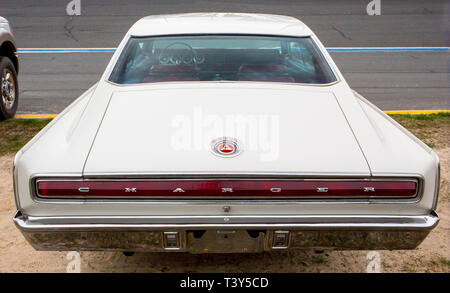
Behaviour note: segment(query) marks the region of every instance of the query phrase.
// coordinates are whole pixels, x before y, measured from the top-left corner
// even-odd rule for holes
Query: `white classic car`
[[[195,253],[238,252],[256,252],[293,248],[338,249],[414,249],[439,222],[436,208],[439,186],[439,159],[432,150],[372,104],[351,89],[322,44],[308,27],[295,18],[275,15],[216,13],[147,16],[132,26],[114,54],[101,79],[74,102],[17,153],[14,163],[15,195],[17,210],[13,220],[31,245],[38,250],[185,251]]]

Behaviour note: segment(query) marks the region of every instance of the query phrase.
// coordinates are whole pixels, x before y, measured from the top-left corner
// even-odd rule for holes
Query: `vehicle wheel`
[[[19,92],[17,78],[17,74],[14,65],[8,57],[0,57],[0,74],[1,78],[0,85],[0,121],[7,119],[12,118],[16,112],[18,105]]]

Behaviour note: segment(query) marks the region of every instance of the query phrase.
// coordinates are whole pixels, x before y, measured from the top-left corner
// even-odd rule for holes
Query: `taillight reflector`
[[[321,198],[332,197],[344,198],[373,197],[413,197],[417,194],[418,184],[417,180],[310,180],[268,180],[264,179],[256,180],[204,180],[144,180],[140,181],[86,180],[73,181],[67,180],[37,180],[37,195],[41,197],[62,198],[85,197],[90,198],[94,197],[102,198],[106,197],[115,198],[145,197],[154,198],[162,197],[167,198],[187,197],[200,198],[228,198],[245,197],[249,198],[266,197],[278,198],[287,197],[317,197]]]

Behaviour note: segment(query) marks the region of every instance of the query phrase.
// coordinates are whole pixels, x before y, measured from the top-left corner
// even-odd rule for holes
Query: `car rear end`
[[[188,85],[176,91],[169,86],[148,86],[130,91],[114,90],[107,108],[91,142],[83,143],[87,136],[80,119],[75,132],[68,116],[77,114],[70,111],[16,156],[15,180],[18,211],[14,217],[15,223],[33,247],[40,250],[184,251],[194,253],[258,252],[285,249],[412,249],[418,246],[440,219],[434,211],[438,188],[438,161],[434,154],[405,134],[395,133],[396,140],[403,135],[403,152],[415,157],[414,170],[397,164],[398,172],[380,172],[361,148],[333,95],[320,89],[303,88],[301,100],[297,98],[299,88],[287,86],[270,90],[271,85],[240,85],[238,90],[234,85]],[[268,136],[278,142],[270,147],[251,148],[251,136],[240,136],[236,141],[209,131],[206,147],[174,147],[172,121],[178,114],[189,115],[196,111],[192,105],[203,104],[203,115],[214,114],[220,117],[237,111],[233,106],[239,101],[242,118],[255,114],[252,105],[259,103],[258,113],[281,117],[279,134]],[[226,145],[233,142],[240,147],[239,155],[231,156],[215,154],[218,139]],[[222,94],[231,102],[218,109],[211,96],[221,99]],[[272,95],[283,92],[284,107],[277,108]],[[116,119],[122,108],[132,100],[133,110]],[[188,101],[183,97],[195,89],[196,95]],[[65,171],[73,164],[74,171]],[[81,143],[76,149],[72,149],[75,143]],[[72,154],[81,155],[78,161]],[[153,99],[147,99],[150,91]],[[259,131],[269,131],[267,127]],[[67,136],[56,135],[61,132]]]
[[[31,180],[32,193],[39,205],[53,206],[66,205],[82,208],[86,214],[100,206],[121,207],[122,215],[102,214],[81,215],[77,213],[46,216],[30,216],[19,210],[13,218],[29,242],[38,250],[103,250],[146,251],[188,251],[194,253],[257,252],[293,248],[350,249],[414,249],[438,222],[438,215],[433,212],[428,215],[407,215],[376,212],[379,206],[388,205],[399,207],[418,202],[423,195],[423,181],[419,178],[367,178],[363,179],[335,178],[320,179],[301,176],[241,176],[234,178],[222,175],[216,178],[190,176],[149,179],[115,179],[35,178]],[[145,214],[131,211],[136,210],[146,210]]]

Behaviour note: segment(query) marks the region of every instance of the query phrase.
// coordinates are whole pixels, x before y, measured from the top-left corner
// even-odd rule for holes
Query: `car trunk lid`
[[[363,154],[332,92],[321,88],[289,86],[260,89],[252,86],[225,87],[218,85],[214,87],[159,88],[146,90],[117,91],[113,94],[85,164],[84,175],[100,177],[134,175],[149,177],[166,174],[188,176],[192,174],[244,174],[248,175],[287,174],[314,176],[370,176],[370,171]],[[225,137],[235,139],[241,151],[237,156],[217,156],[212,150],[213,142]]]

